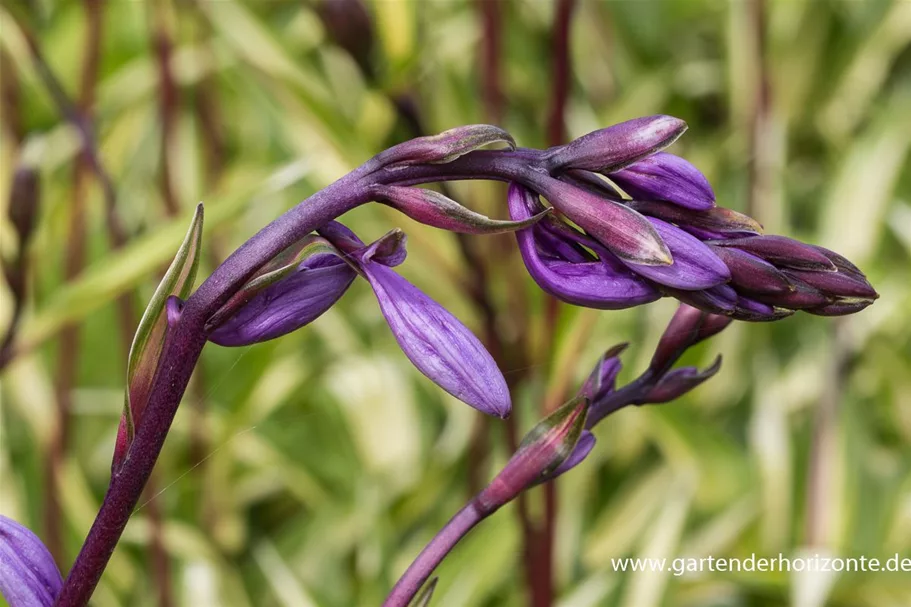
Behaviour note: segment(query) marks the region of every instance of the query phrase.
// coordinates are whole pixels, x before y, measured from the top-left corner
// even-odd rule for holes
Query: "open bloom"
[[[458,319],[392,269],[406,258],[405,234],[395,229],[368,246],[342,224],[334,221],[321,228],[319,236],[311,235],[265,267],[208,322],[209,340],[225,346],[241,346],[268,340],[289,333],[310,323],[330,308],[345,292],[357,276],[364,277],[372,288],[385,318],[401,349],[419,371],[455,397],[485,413],[505,417],[510,413],[511,403],[505,380],[493,359],[478,339]]]
[[[552,215],[515,234],[528,271],[543,290],[566,302],[596,308],[622,308],[641,304],[669,295],[702,310],[748,321],[778,320],[800,309],[816,315],[847,315],[870,305],[878,296],[862,272],[848,260],[832,251],[780,236],[763,236],[761,226],[749,217],[715,205],[714,194],[706,178],[685,159],[660,151],[686,130],[683,122],[663,115],[633,120],[592,133],[546,153],[550,175],[534,173],[525,185],[511,184],[508,199],[512,220],[526,220],[543,212],[542,196],[571,223]]]

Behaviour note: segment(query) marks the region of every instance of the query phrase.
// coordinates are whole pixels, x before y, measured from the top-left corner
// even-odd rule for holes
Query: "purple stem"
[[[370,200],[370,185],[377,183],[411,184],[454,179],[476,179],[517,180],[527,185],[541,169],[540,153],[532,150],[474,152],[447,164],[382,169],[374,159],[291,209],[261,230],[224,261],[186,302],[180,319],[167,339],[153,383],[145,414],[121,469],[112,478],[104,501],[55,604],[62,607],[80,607],[87,604],[134,509],[153,469],[197,361],[206,342],[205,323],[259,268],[287,247],[336,217]]]
[[[464,507],[440,530],[412,563],[396,584],[384,602],[382,607],[407,607],[411,601],[439,564],[462,538],[492,511],[484,512],[478,507],[474,499]]]

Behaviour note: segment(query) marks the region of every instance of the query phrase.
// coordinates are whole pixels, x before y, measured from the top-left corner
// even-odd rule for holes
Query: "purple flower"
[[[712,208],[715,204],[715,196],[710,184],[703,174],[687,161],[680,157],[669,153],[659,152],[638,161],[621,170],[609,173],[608,177],[634,199],[645,200],[663,200],[689,209],[704,210]]]
[[[383,314],[402,350],[418,370],[450,394],[484,413],[505,417],[511,412],[511,400],[505,380],[491,356],[477,338],[453,315],[389,267],[388,257],[396,251],[404,250],[405,235],[397,229],[367,247],[353,248],[340,232],[341,224],[333,222],[319,231],[346,254],[345,259],[371,284]]]
[[[52,605],[62,586],[63,580],[52,556],[38,537],[27,528],[0,514],[0,593],[12,607],[47,607]]]
[[[583,246],[592,242],[590,238],[554,218],[545,218],[532,227],[515,232],[523,260],[529,273],[541,288],[555,297],[572,304],[601,309],[619,309],[650,302],[659,298],[660,294],[656,289],[624,267],[615,256],[604,250],[598,259]],[[508,199],[510,215],[515,221],[537,216],[543,208],[533,193],[514,182],[509,188]]]
[[[276,338],[296,330],[312,322],[330,308],[347,290],[358,274],[342,258],[328,254],[319,254],[301,261],[288,276],[256,292],[225,320],[210,321],[209,340],[223,346],[243,346]]]

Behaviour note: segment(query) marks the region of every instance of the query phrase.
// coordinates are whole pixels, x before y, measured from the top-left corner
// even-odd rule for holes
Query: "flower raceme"
[[[780,236],[763,235],[761,226],[749,217],[715,205],[714,192],[705,177],[686,160],[662,151],[682,134],[686,124],[665,115],[633,120],[592,133],[545,154],[550,175],[538,173],[524,183],[512,182],[508,194],[509,217],[520,222],[544,212],[541,196],[575,225],[551,216],[515,233],[527,270],[542,289],[567,303],[605,309],[632,307],[668,295],[703,310],[745,321],[774,321],[800,310],[827,317],[860,311],[879,297],[862,272],[847,259],[826,249]]]

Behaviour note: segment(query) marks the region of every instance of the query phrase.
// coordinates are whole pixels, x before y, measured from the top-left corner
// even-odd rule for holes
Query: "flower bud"
[[[615,255],[625,262],[646,266],[670,265],[673,261],[670,251],[650,222],[643,216],[622,204],[599,196],[556,180],[547,177],[539,179],[540,191],[558,211],[563,213]]]
[[[715,195],[707,179],[695,166],[678,156],[664,152],[659,152],[635,162],[623,169],[609,174],[610,179],[626,192],[632,198],[638,200],[661,200],[694,210],[706,210],[715,206]]]
[[[475,234],[494,234],[515,231],[533,225],[550,212],[550,209],[543,209],[535,215],[519,221],[495,220],[470,210],[453,200],[438,192],[424,188],[377,185],[372,188],[373,197],[400,211],[414,220],[427,225],[458,233]]]
[[[511,135],[503,129],[490,125],[480,124],[457,127],[432,136],[419,137],[392,147],[377,155],[375,159],[381,166],[403,166],[430,163],[448,163],[460,156],[492,143],[506,143],[510,149],[515,149],[516,145]]]
[[[786,270],[784,274],[793,279],[797,279],[830,297],[847,297],[874,300],[878,298],[878,294],[865,278],[850,275],[841,271],[833,272],[816,272],[796,270]]]
[[[700,372],[696,367],[684,367],[670,371],[652,388],[646,394],[642,400],[642,404],[660,404],[674,400],[685,394],[717,373],[721,365],[721,357],[719,356],[710,367]]]
[[[514,454],[503,469],[485,489],[476,497],[476,502],[481,512],[489,513],[509,502],[525,489],[535,484],[557,469],[572,453],[584,429],[590,401],[583,396],[578,396],[565,404],[536,425],[525,437]]]
[[[616,171],[658,151],[670,145],[686,131],[686,122],[669,116],[657,115],[630,120],[587,134],[565,145],[554,148],[548,154],[548,168],[552,173],[568,168],[602,172]]]
[[[830,304],[804,310],[808,313],[820,316],[840,316],[853,314],[864,309],[873,303],[873,300],[855,299],[849,299],[845,300],[840,300]]]
[[[522,258],[529,273],[542,290],[565,302],[597,309],[620,309],[655,301],[661,294],[654,288],[631,272],[610,254],[605,251],[600,260],[580,246],[586,238],[575,229],[553,218],[546,218],[533,227],[517,231],[516,236]],[[508,196],[510,215],[514,220],[522,220],[533,216],[539,205],[536,195],[518,184],[511,184]]]
[[[665,329],[656,348],[649,366],[653,373],[660,374],[673,365],[683,354],[687,349],[716,334],[728,326],[732,320],[728,317],[707,313],[686,304],[680,304],[671,320]]]
[[[698,290],[705,289],[728,282],[731,276],[727,266],[709,247],[688,233],[670,224],[656,218],[647,218],[671,252],[673,264],[660,266],[643,266],[624,260],[625,264],[635,272],[659,284],[681,290]]]
[[[622,368],[622,364],[619,355],[628,347],[628,343],[622,343],[611,348],[603,354],[583,385],[580,389],[579,394],[586,397],[594,405],[614,391],[617,377]]]
[[[647,216],[657,218],[676,225],[704,241],[703,234],[709,233],[713,235],[708,239],[722,239],[762,234],[762,226],[751,217],[726,208],[717,206],[704,210],[691,210],[668,202],[653,200],[633,200],[625,202],[629,207]]]
[[[736,248],[709,245],[713,252],[725,263],[731,274],[731,285],[746,292],[772,295],[788,293],[793,289],[788,277],[773,265],[751,254]]]
[[[0,515],[0,593],[12,607],[51,607],[61,589],[63,582],[62,577],[50,553],[38,537],[27,528],[7,517]]]
[[[835,264],[814,247],[786,237],[773,235],[755,236],[725,240],[711,241],[717,247],[731,247],[740,249],[774,264],[775,266],[814,271],[837,271]]]

